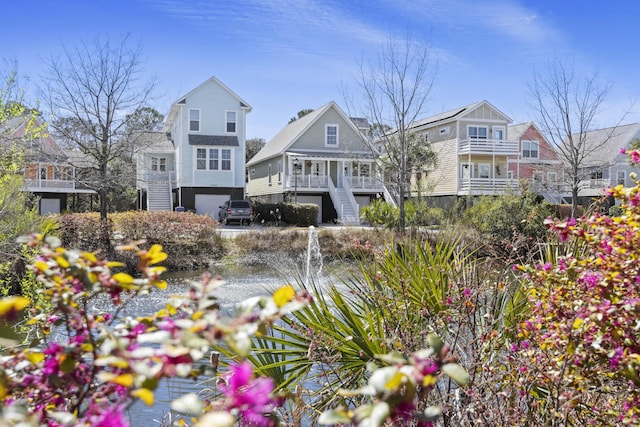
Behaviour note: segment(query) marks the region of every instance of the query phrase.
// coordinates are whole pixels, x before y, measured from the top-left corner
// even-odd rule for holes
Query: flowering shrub
[[[271,378],[256,377],[250,364],[244,361],[252,347],[252,336],[262,334],[279,319],[310,304],[310,294],[304,290],[297,292],[289,284],[277,290],[270,297],[254,297],[240,303],[235,317],[226,321],[221,318],[213,291],[221,283],[204,275],[202,282],[192,286],[187,295],[167,301],[166,307],[151,315],[133,318],[119,316],[124,306],[131,299],[167,286],[161,275],[166,268],[156,265],[168,257],[157,244],[145,251],[134,245],[122,247],[137,254],[140,277],[136,278],[126,273],[111,271],[122,264],[99,259],[94,253],[63,249],[57,239],[35,236],[24,241],[32,248],[41,247],[33,267],[49,307],[46,311],[37,305],[28,312],[28,322],[34,329],[38,339],[26,345],[6,348],[0,362],[0,425],[20,425],[124,427],[128,425],[126,411],[136,400],[151,405],[160,380],[175,377],[195,377],[200,373],[194,367],[214,343],[223,342],[238,362],[231,365],[220,386],[221,395],[214,401],[202,401],[192,392],[171,402],[172,409],[192,418],[180,421],[182,426],[191,422],[194,427],[231,427],[235,425],[264,426],[278,425],[275,409],[283,404],[283,397],[274,395],[275,383]],[[376,356],[389,367],[373,368],[368,386],[352,391],[341,390],[342,395],[370,396],[370,403],[344,411],[340,409],[327,412],[320,421],[324,423],[351,422],[360,425],[380,426],[389,421],[416,419],[419,425],[427,425],[441,413],[438,407],[418,412],[419,395],[430,391],[444,374],[460,385],[468,383],[468,374],[448,354],[450,349],[433,335],[428,338],[430,347],[407,357],[394,353]],[[31,302],[25,297],[0,298],[0,319],[13,320]],[[97,311],[90,303],[102,295],[108,296],[116,309],[111,313]]]
[[[578,240],[586,247],[585,255],[578,257],[574,254],[536,265],[519,267],[528,277],[526,288],[532,311],[530,316],[519,328],[520,342],[512,346],[513,356],[520,364],[518,382],[524,393],[530,393],[537,401],[537,406],[548,414],[547,425],[585,425],[639,425],[640,419],[640,269],[640,182],[634,188],[626,189],[621,185],[609,190],[610,195],[621,201],[622,216],[611,217],[595,213],[589,217],[559,221],[547,221],[548,226],[558,234],[561,240]],[[629,155],[635,165],[640,162],[640,154],[635,151]]]
[[[26,425],[72,426],[126,426],[124,412],[136,399],[152,405],[159,381],[165,378],[195,376],[194,362],[202,358],[212,342],[223,340],[242,359],[250,349],[250,336],[286,314],[309,303],[309,294],[296,292],[289,285],[278,290],[271,297],[256,297],[244,302],[235,318],[227,322],[220,318],[216,298],[211,294],[219,282],[208,277],[192,288],[186,296],[168,301],[165,308],[149,317],[121,318],[117,316],[125,303],[132,298],[166,286],[161,276],[165,268],[157,265],[168,257],[157,244],[145,251],[133,246],[125,248],[138,253],[140,278],[110,271],[119,264],[99,259],[92,253],[63,249],[55,239],[47,239],[33,267],[52,308],[47,312],[36,307],[27,314],[40,339],[26,347],[8,348],[0,361],[0,424],[22,422]],[[253,384],[262,392],[268,391],[261,380],[250,379],[245,370],[227,388],[229,410],[236,409],[238,404],[237,387]],[[0,315],[9,319],[29,303],[21,296],[1,300]],[[108,295],[117,309],[115,313],[94,312],[88,304],[102,294]],[[208,409],[188,396],[176,404],[181,410],[199,417]],[[269,416],[251,407],[251,420]],[[43,242],[39,239],[31,239],[28,244],[33,246]],[[272,410],[271,406],[263,405],[261,410]],[[239,414],[246,418],[248,408]]]

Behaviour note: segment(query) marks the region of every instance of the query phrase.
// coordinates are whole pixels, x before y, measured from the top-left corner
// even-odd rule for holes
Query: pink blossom
[[[270,378],[258,378],[252,379],[253,374],[251,365],[247,362],[230,366],[230,375],[226,384],[223,384],[219,387],[228,400],[229,409],[237,409],[244,420],[252,425],[263,426],[269,425],[269,419],[267,414],[271,412],[275,405],[275,400],[271,397],[274,387],[274,381]]]

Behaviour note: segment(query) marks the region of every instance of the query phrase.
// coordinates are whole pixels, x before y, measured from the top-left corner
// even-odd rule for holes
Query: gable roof
[[[593,130],[586,133],[586,138],[585,143],[586,147],[598,147],[586,155],[580,167],[587,167],[600,166],[616,162],[616,157],[620,156],[620,149],[629,147],[632,142],[640,137],[640,122],[615,127]],[[573,134],[576,139],[579,134]]]
[[[361,132],[353,122],[338,106],[334,101],[331,101],[319,108],[288,124],[275,135],[247,164],[247,166],[253,165],[270,158],[274,157],[283,153],[303,134],[330,109],[334,109],[353,130],[360,136]]]
[[[438,124],[443,124],[452,121],[458,120],[464,117],[473,111],[484,105],[486,105],[504,118],[508,122],[512,122],[511,118],[498,109],[487,101],[483,100],[441,113],[416,121],[411,124],[411,128],[431,127]]]
[[[165,119],[165,132],[169,123],[173,122],[180,109],[180,104],[185,104],[185,100],[192,95],[200,90],[205,86],[213,82],[220,86],[223,89],[238,100],[243,110],[244,108],[248,112],[252,111],[252,107],[244,100],[233,91],[214,76],[213,76],[208,79],[184,95],[178,98],[172,105]]]
[[[531,126],[536,127],[532,122],[527,122],[521,123],[515,125],[511,125],[507,127],[507,140],[514,141],[519,141],[523,135]]]

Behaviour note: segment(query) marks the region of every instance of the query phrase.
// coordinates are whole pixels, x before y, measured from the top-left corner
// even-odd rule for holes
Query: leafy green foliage
[[[255,221],[257,223],[267,225],[271,224],[278,225],[317,226],[318,205],[314,204],[294,203],[258,203],[253,205]]]
[[[429,207],[424,200],[410,200],[405,202],[405,225],[410,226],[423,226],[440,225],[444,223],[445,219],[445,213],[443,209],[435,207]],[[376,199],[368,206],[361,208],[360,215],[363,220],[369,224],[376,226],[380,225],[389,228],[397,228],[400,220],[400,209],[380,199]]]
[[[543,241],[546,235],[545,219],[553,215],[552,206],[544,201],[540,202],[533,193],[527,193],[520,195],[484,196],[474,202],[472,206],[463,211],[460,222],[465,225],[470,227],[479,233],[479,239],[484,243],[485,249],[509,260],[527,258],[538,251],[537,244]]]

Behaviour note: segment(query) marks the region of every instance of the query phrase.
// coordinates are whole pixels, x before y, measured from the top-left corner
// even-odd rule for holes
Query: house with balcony
[[[203,83],[175,101],[166,117],[162,133],[146,133],[142,148],[136,156],[138,203],[138,208],[153,211],[183,209],[214,217],[223,203],[230,199],[243,199],[245,195],[245,165],[246,117],[252,107],[214,76]]]
[[[23,190],[34,194],[38,201],[38,212],[43,215],[58,213],[68,210],[68,198],[83,195],[91,195],[96,193],[78,182],[75,168],[69,161],[69,157],[41,123],[22,117],[17,117],[9,120],[3,124],[1,144],[4,149],[14,148],[24,153],[24,183]],[[31,133],[30,129],[38,129]]]
[[[580,180],[580,185],[578,195],[580,205],[589,206],[594,200],[602,197],[605,193],[606,188],[613,186],[621,185],[628,187],[635,185],[630,175],[632,172],[637,174],[640,172],[637,167],[630,164],[627,155],[621,153],[621,149],[629,149],[640,145],[640,123],[634,123],[619,126],[588,131],[584,136],[584,158],[581,162],[578,175]],[[574,141],[580,136],[575,134]]]
[[[267,202],[282,202],[314,203],[319,206],[318,223],[338,221],[344,224],[359,223],[359,208],[369,204],[371,200],[384,192],[382,177],[376,162],[377,156],[370,147],[365,137],[368,124],[363,120],[350,118],[332,101],[287,125],[266,144],[247,164],[248,173],[247,196],[252,199]]]
[[[518,140],[508,139],[507,128],[512,119],[487,101],[481,101],[413,122],[411,130],[422,137],[425,144],[429,143],[437,158],[436,165],[425,170],[419,178],[419,187],[425,189],[423,195],[435,200],[437,204],[446,207],[452,207],[460,196],[500,195],[507,193],[519,193],[518,176],[509,174],[509,159],[520,155]],[[416,177],[412,177],[412,186],[416,186]]]
[[[519,155],[510,157],[508,161],[508,178],[518,177],[521,189],[530,191],[542,197],[549,202],[555,204],[560,204],[564,202],[566,197],[570,196],[564,181],[564,165],[555,150],[538,129],[532,121],[508,126],[507,131],[507,139],[517,141],[519,146]]]

